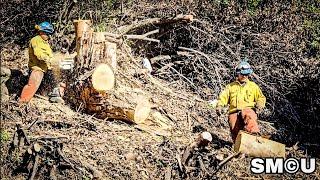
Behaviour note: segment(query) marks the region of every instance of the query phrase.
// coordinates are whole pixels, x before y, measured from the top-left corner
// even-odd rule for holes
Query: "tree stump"
[[[75,20],[74,23],[76,35],[76,48],[77,56],[75,64],[75,72],[79,75],[83,72],[83,68],[89,68],[90,60],[90,49],[92,46],[92,39],[93,29],[91,28],[91,24],[92,24],[90,20]]]
[[[81,110],[87,113],[92,114],[99,118],[106,119],[116,119],[131,123],[140,123],[149,117],[151,106],[147,98],[137,99],[136,95],[130,91],[126,92],[126,93],[118,91],[115,86],[116,82],[115,72],[117,68],[116,54],[117,48],[116,44],[107,41],[104,32],[93,32],[90,20],[75,20],[74,24],[76,31],[76,43],[77,54],[75,64],[74,72],[70,78],[71,82],[66,92],[67,101],[77,110]]]

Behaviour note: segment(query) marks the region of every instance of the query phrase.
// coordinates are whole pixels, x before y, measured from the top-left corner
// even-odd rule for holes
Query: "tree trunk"
[[[93,42],[92,43],[93,37],[92,39],[93,33],[93,29],[91,28],[91,24],[92,24],[90,20],[75,20],[74,23],[76,35],[76,49],[77,55],[75,63],[75,72],[79,75],[82,73],[84,68],[89,68],[91,58],[90,55],[90,50],[92,46]]]

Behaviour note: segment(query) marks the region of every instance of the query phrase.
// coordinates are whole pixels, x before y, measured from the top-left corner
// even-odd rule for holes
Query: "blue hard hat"
[[[253,73],[253,70],[250,65],[246,60],[242,60],[238,65],[236,68],[236,74],[249,75]]]
[[[44,32],[48,34],[53,34],[54,31],[53,26],[51,23],[44,21],[46,22],[43,22],[38,25],[36,25],[36,29],[40,31]]]

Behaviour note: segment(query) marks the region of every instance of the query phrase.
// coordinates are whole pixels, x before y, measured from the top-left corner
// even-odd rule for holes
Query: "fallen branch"
[[[159,29],[156,30],[154,30],[149,32],[142,35],[124,35],[125,38],[129,39],[133,39],[142,40],[154,42],[160,43],[160,40],[155,39],[146,37],[153,34],[159,33]]]
[[[171,56],[167,55],[160,55],[155,57],[154,57],[150,59],[151,64],[152,63],[155,63],[161,60],[170,60],[171,58]]]
[[[180,22],[185,22],[189,23],[193,21],[193,16],[191,15],[179,15],[173,18],[164,19],[158,18],[153,18],[144,20],[127,26],[123,26],[119,28],[118,28],[122,35],[123,35],[134,29],[145,26],[151,24],[159,25],[162,24],[170,24]]]
[[[218,164],[216,171],[217,171],[225,164],[232,159],[240,154],[240,152],[235,152],[237,153],[234,153],[228,156],[228,157]]]
[[[31,130],[32,126],[36,124],[38,122],[39,118],[38,118],[35,120],[29,125],[28,130]]]
[[[35,155],[35,159],[34,164],[32,170],[31,176],[30,176],[29,180],[33,180],[38,168],[39,157],[37,152]]]
[[[206,54],[202,52],[189,48],[183,47],[178,47],[178,49],[188,51],[199,54],[200,55],[206,58],[209,62],[213,64],[214,63],[210,57]],[[218,76],[218,80],[220,87],[220,89],[222,89],[221,85],[222,83],[221,78],[222,77]],[[217,73],[215,74],[219,74],[219,73],[216,68],[213,70]],[[221,63],[217,62],[215,63],[219,64]],[[207,68],[203,65],[203,66],[205,69]]]

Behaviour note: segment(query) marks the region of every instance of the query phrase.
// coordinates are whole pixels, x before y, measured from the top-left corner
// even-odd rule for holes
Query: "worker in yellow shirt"
[[[54,31],[53,26],[48,22],[43,22],[38,25],[34,26],[38,32],[38,35],[32,38],[29,44],[29,58],[28,67],[30,68],[31,72],[27,85],[23,88],[20,98],[19,102],[29,102],[32,98],[38,89],[41,83],[45,73],[46,73],[52,69],[51,65],[53,57],[53,53],[49,43],[48,42],[50,36]],[[55,93],[55,95],[50,99],[54,102],[63,102],[62,98],[59,95],[59,93]],[[53,76],[53,78],[52,85],[57,85]],[[54,92],[58,92],[55,89]]]
[[[233,141],[235,141],[238,133],[240,130],[244,130],[250,133],[260,133],[259,127],[257,121],[257,114],[259,114],[265,106],[266,99],[261,90],[257,84],[249,80],[248,78],[253,71],[249,63],[245,61],[241,61],[239,65],[236,68],[236,74],[237,76],[235,81],[227,85],[225,89],[220,93],[218,100],[216,111],[219,117],[222,113],[222,107],[229,105],[229,114],[228,116],[231,134]]]

